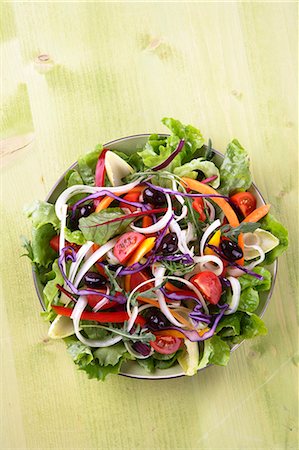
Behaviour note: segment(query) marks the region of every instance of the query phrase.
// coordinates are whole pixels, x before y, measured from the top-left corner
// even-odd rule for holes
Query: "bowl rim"
[[[119,372],[119,375],[129,378],[144,380],[160,380],[180,378],[186,376],[184,373],[171,375],[164,375],[153,376],[149,374],[143,376]],[[273,272],[271,286],[264,305],[258,317],[263,317],[269,304],[271,298],[273,294],[274,288],[276,282],[278,267],[278,262],[277,259],[273,262]],[[110,145],[136,138],[143,138],[148,137],[154,133],[139,133],[141,134],[135,134],[112,140],[104,144],[103,147],[107,147]],[[72,169],[78,165],[78,161],[76,161],[61,175],[46,196],[45,201],[49,200],[59,185],[64,179],[66,174]],[[32,272],[35,289],[41,306],[44,312],[46,310],[41,292],[40,293],[38,279],[35,271],[33,267]],[[250,185],[256,190],[264,204],[267,204],[261,192],[254,182]],[[246,341],[245,339],[232,347],[230,351],[232,353]],[[217,155],[223,158],[224,154],[212,147],[213,152]],[[155,133],[159,136],[170,136],[166,133]],[[199,370],[197,373],[210,367],[212,365],[209,365]]]

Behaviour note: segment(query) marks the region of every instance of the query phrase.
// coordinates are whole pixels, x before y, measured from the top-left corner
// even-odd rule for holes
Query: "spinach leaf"
[[[241,291],[240,300],[238,308],[238,310],[251,313],[255,311],[258,307],[259,303],[259,295],[257,291],[251,287],[246,288],[246,289]]]

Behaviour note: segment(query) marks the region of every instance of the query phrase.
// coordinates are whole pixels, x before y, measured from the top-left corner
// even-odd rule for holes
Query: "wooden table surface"
[[[297,205],[297,6],[296,2],[264,3],[127,2],[123,3],[19,2],[1,5],[2,30],[1,34],[2,76],[5,86],[1,91],[2,183],[1,267],[2,271],[1,332],[1,449],[163,449],[297,449],[297,379],[298,355],[296,321],[296,275],[298,252]],[[39,304],[34,290],[29,261],[20,257],[19,235],[29,235],[30,226],[22,213],[23,205],[37,198],[43,199],[61,173],[83,153],[93,148],[97,143],[136,133],[165,131],[159,120],[165,116],[171,116],[199,127],[207,139],[211,137],[215,148],[224,151],[229,140],[237,137],[250,154],[255,181],[273,207],[274,214],[289,228],[291,248],[281,257],[275,291],[264,318],[269,330],[268,335],[245,343],[232,356],[228,368],[212,367],[191,378],[155,381],[137,380],[112,375],[104,384],[90,379],[78,371],[66,352],[64,344],[47,339],[47,324],[39,317]],[[40,55],[49,55],[48,72],[44,74],[35,60]]]

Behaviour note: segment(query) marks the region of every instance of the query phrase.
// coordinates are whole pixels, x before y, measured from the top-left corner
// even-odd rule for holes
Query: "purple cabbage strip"
[[[247,274],[252,276],[262,281],[264,278],[264,277],[248,269],[244,266],[242,266],[233,261],[230,261],[223,253],[219,248],[213,245],[209,244],[206,246],[210,248],[222,258],[229,262],[229,266],[233,266],[243,271]]]
[[[139,202],[132,202],[122,198],[112,193],[108,190],[102,190],[102,191],[92,194],[91,194],[75,203],[72,207],[73,212],[73,214],[76,209],[79,206],[87,201],[91,200],[96,199],[99,197],[104,196],[106,195],[129,205],[139,208],[143,210],[146,210],[147,208],[143,203]]]
[[[154,251],[157,251],[163,239],[166,234],[167,230],[170,225],[170,224],[174,217],[174,215],[172,214],[169,220],[163,229],[160,233],[155,243],[155,246]]]
[[[190,194],[172,190],[172,189],[167,188],[163,188],[153,184],[146,181],[145,184],[151,188],[160,192],[165,193],[163,194],[178,195],[184,197],[188,197],[195,198],[199,197],[199,198],[203,197],[204,198],[223,198],[227,200],[229,199],[228,197],[220,194]]]
[[[166,297],[171,300],[177,301],[186,300],[188,299],[196,301],[201,306],[202,306],[198,298],[194,296],[191,295],[189,296],[185,294],[181,294],[174,292],[168,293],[164,288],[160,288],[160,290],[163,294]],[[195,293],[194,295],[196,295]]]
[[[206,340],[213,336],[217,327],[218,324],[222,317],[223,317],[224,313],[228,307],[227,303],[226,305],[223,305],[223,307],[218,315],[215,320],[210,330],[206,332],[203,336],[199,336],[198,332],[194,330],[185,330],[181,328],[177,327],[169,327],[161,328],[161,330],[171,330],[171,329],[179,331],[185,335],[191,342],[197,342]]]
[[[142,264],[138,262],[132,265],[125,268],[123,268],[119,271],[118,276],[132,275],[133,274],[139,272],[149,266],[152,262],[151,258],[148,258],[146,262],[147,263]]]
[[[158,165],[152,168],[153,171],[156,171],[161,170],[168,166],[172,161],[180,152],[183,148],[185,144],[185,140],[183,138],[179,143],[177,147],[165,161]]]
[[[138,352],[139,353],[144,356],[148,356],[150,354],[151,350],[150,346],[149,346],[142,342],[135,342],[132,346],[134,350]]]
[[[78,290],[70,281],[67,277],[63,269],[63,265],[62,264],[63,260],[65,257],[65,252],[70,249],[75,250],[71,248],[73,247],[68,246],[63,248],[61,253],[58,259],[58,265],[65,282],[70,289],[71,289],[72,293],[79,296],[84,295],[100,295],[110,300],[115,301],[121,304],[127,303],[126,302],[126,298],[124,295],[114,296],[108,295],[108,294],[97,291],[90,289],[82,289]],[[66,255],[66,260],[69,259],[75,262],[76,260],[75,252],[72,252],[72,255]]]

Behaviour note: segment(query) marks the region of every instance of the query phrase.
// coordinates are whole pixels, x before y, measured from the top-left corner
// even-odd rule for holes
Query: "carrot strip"
[[[165,289],[171,292],[177,292],[184,291],[184,289],[179,288],[169,282],[166,282],[165,287]]]
[[[228,221],[231,226],[235,227],[239,225],[239,221],[234,211],[227,201],[222,198],[216,197],[212,200],[221,208],[225,215]],[[220,194],[216,190],[211,187],[196,180],[191,179],[186,177],[182,177],[183,182],[192,190],[198,192],[202,194],[210,194],[214,195]]]
[[[100,201],[100,202],[97,206],[95,210],[95,212],[99,212],[109,207],[111,203],[112,203],[114,199],[112,197],[106,196]]]
[[[245,218],[242,223],[247,222],[257,222],[261,219],[269,212],[271,205],[267,204],[266,205],[262,205],[262,206],[256,209]]]
[[[153,221],[151,217],[149,216],[145,216],[144,218],[143,216],[142,223],[142,227],[145,228],[151,226],[153,223]]]

